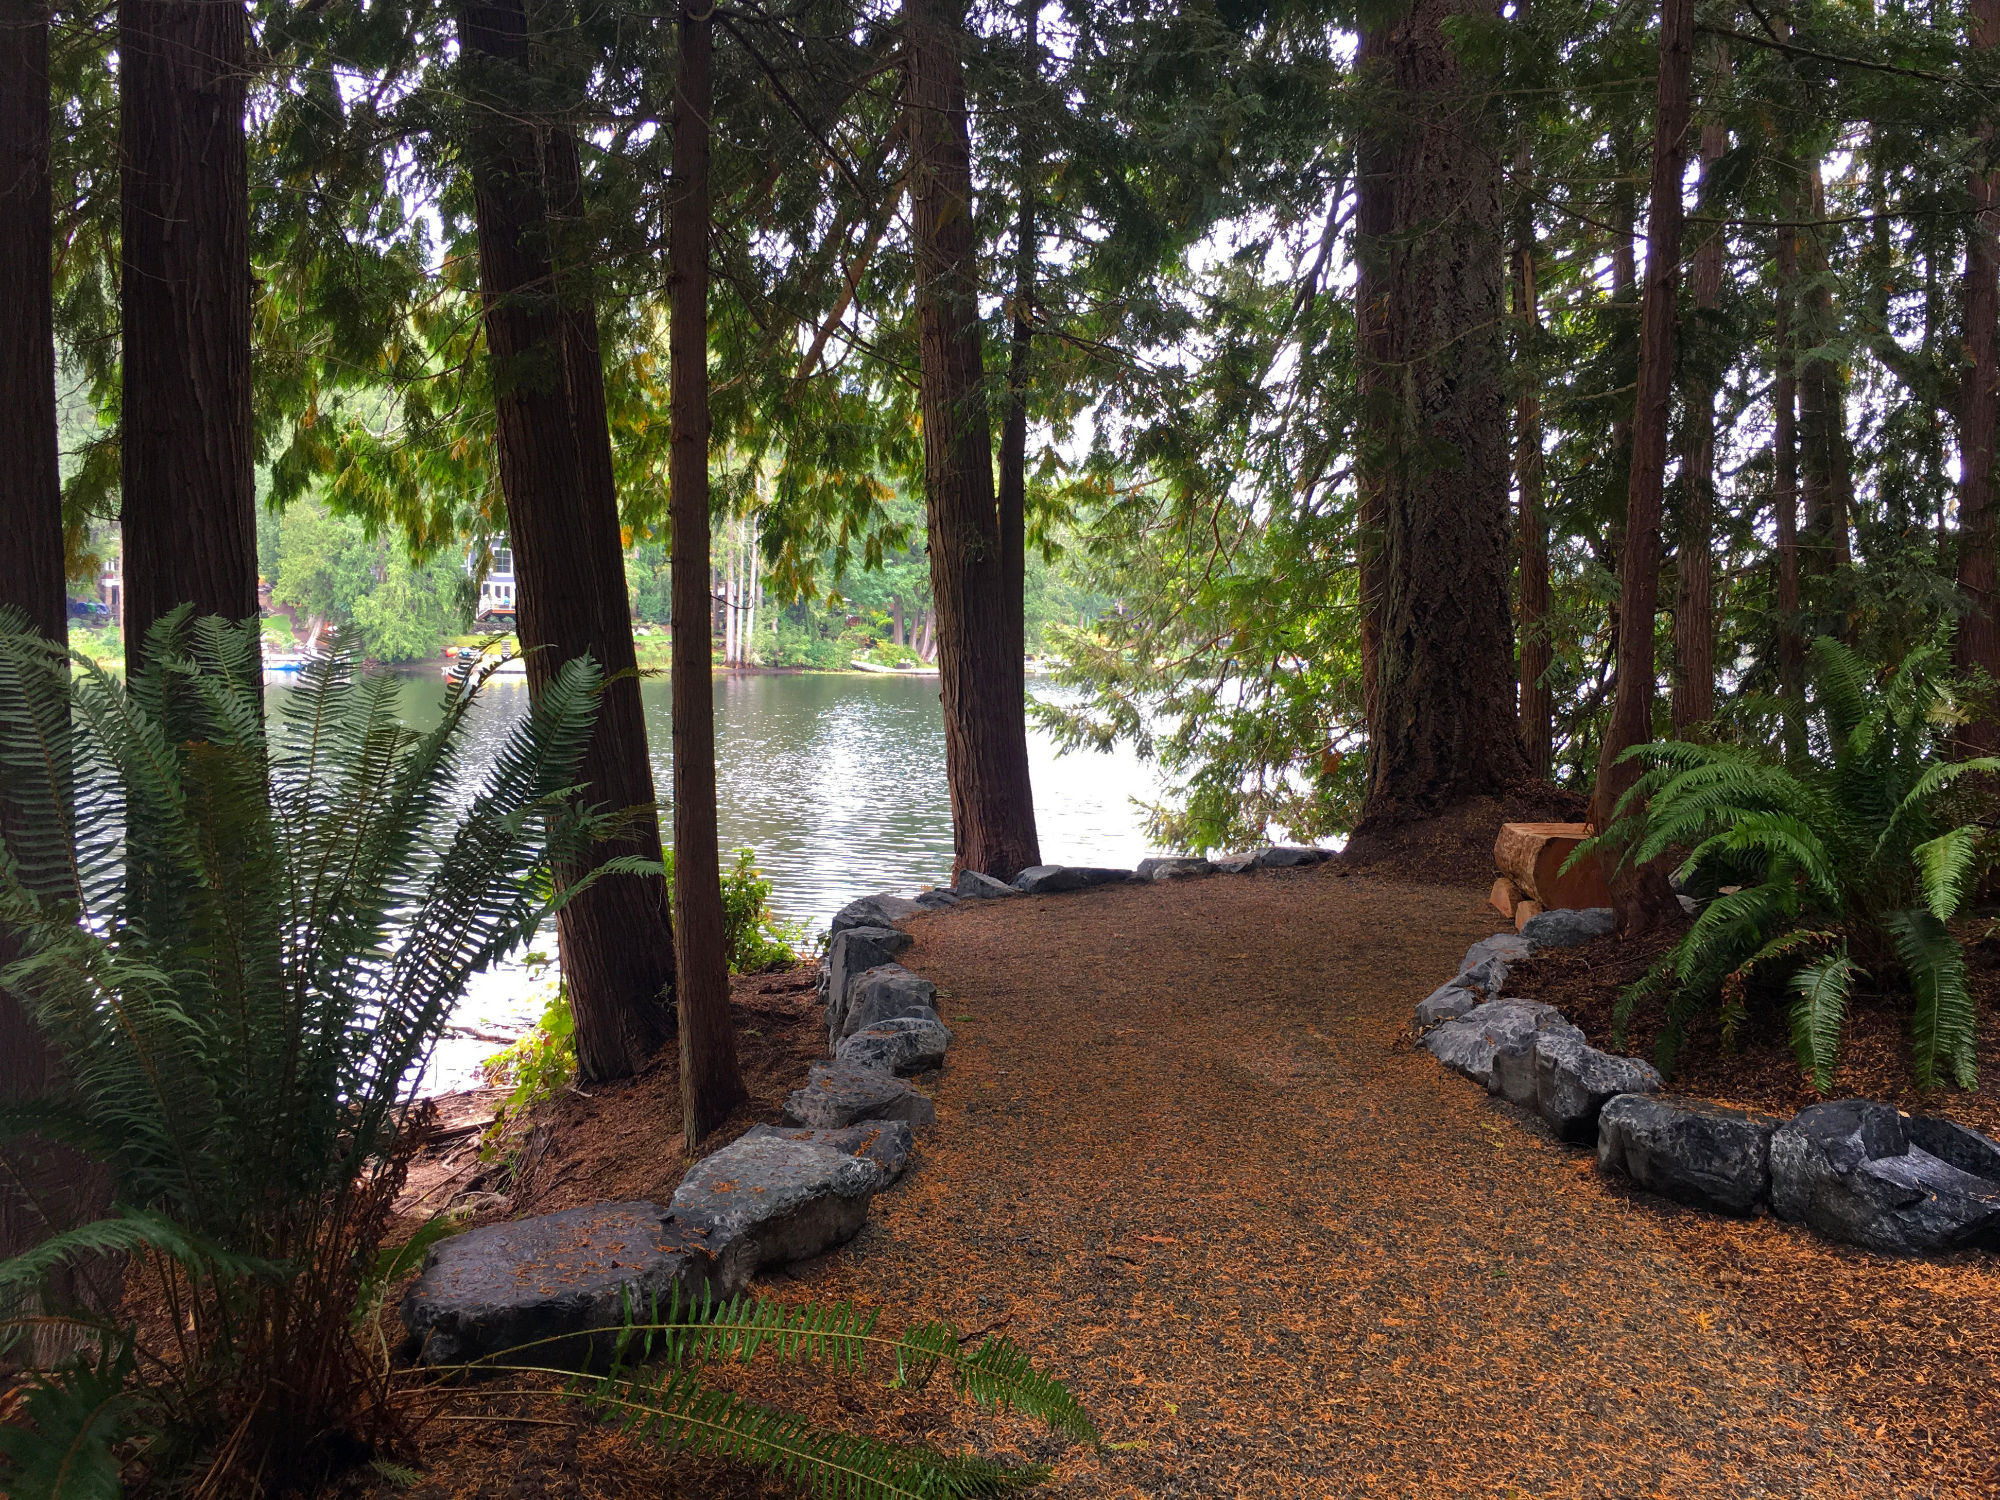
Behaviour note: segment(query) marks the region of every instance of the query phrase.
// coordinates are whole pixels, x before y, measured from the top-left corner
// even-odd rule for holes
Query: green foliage
[[[424,566],[412,562],[406,548],[370,534],[362,523],[303,499],[291,504],[277,526],[277,571],[272,600],[341,626],[351,647],[367,659],[385,662],[415,661],[436,656],[445,637],[465,626],[463,575],[448,558]]]
[[[1956,717],[1941,644],[1926,645],[1879,673],[1833,637],[1814,641],[1810,701],[1794,739],[1812,750],[1793,765],[1766,749],[1666,741],[1632,751],[1647,768],[1604,840],[1638,863],[1683,850],[1681,873],[1697,891],[1741,888],[1712,896],[1650,984],[1671,994],[1660,1057],[1669,1067],[1690,1016],[1758,978],[1784,982],[1792,995],[1792,1034],[1801,1064],[1821,1091],[1830,1090],[1845,1009],[1857,980],[1901,978],[1916,998],[1911,1027],[1915,1076],[1927,1088],[1947,1072],[1961,1088],[1975,1086],[1973,1004],[1962,950],[1945,925],[1957,916],[1992,856],[1986,828],[1977,821],[1952,822],[1951,786],[1967,774],[2000,772],[2000,758],[1947,761],[1941,754]]]
[[[563,1092],[577,1075],[573,1019],[566,986],[561,986],[526,1034],[482,1063],[482,1073],[489,1086],[508,1086],[510,1091],[497,1113],[494,1129]]]
[[[352,1314],[377,1282],[377,1248],[407,1160],[424,1135],[409,1093],[468,979],[525,940],[565,898],[552,894],[553,861],[581,859],[614,821],[577,809],[569,795],[590,730],[600,673],[586,658],[567,664],[506,739],[474,799],[456,797],[477,683],[459,678],[437,726],[420,734],[399,722],[393,678],[357,679],[347,658],[322,659],[305,670],[280,722],[265,727],[255,631],[178,611],[154,628],[144,668],[128,684],[39,640],[16,615],[0,616],[0,794],[8,801],[0,862],[0,921],[15,955],[0,975],[56,1054],[60,1091],[10,1108],[0,1124],[10,1144],[30,1132],[81,1147],[102,1162],[114,1206],[103,1220],[59,1231],[0,1268],[0,1289],[30,1290],[59,1258],[121,1250],[176,1312],[164,1350],[138,1342],[119,1419],[156,1482],[169,1486],[230,1444],[230,1462],[270,1484],[309,1483],[337,1433],[369,1441],[394,1428],[381,1372],[356,1342]],[[84,1366],[43,1373],[37,1389],[82,1389]],[[15,1495],[33,1494],[20,1471],[7,1477]]]
[[[20,1410],[0,1430],[0,1475],[18,1500],[122,1500],[124,1490],[114,1446],[130,1424],[135,1403],[128,1388],[135,1369],[133,1341],[106,1339],[96,1356],[79,1355],[29,1381]]]

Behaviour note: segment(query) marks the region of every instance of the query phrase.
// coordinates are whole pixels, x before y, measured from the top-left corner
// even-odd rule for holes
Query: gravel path
[[[936,1092],[940,1118],[913,1173],[849,1250],[798,1271],[799,1290],[1006,1330],[1075,1383],[1115,1447],[1094,1458],[1022,1438],[1019,1451],[1055,1460],[1063,1497],[1519,1496],[1523,1497],[1956,1495],[1974,1492],[1923,1479],[1838,1388],[1773,1344],[1752,1308],[1678,1248],[1671,1217],[1597,1180],[1587,1155],[1535,1136],[1408,1043],[1409,1009],[1495,921],[1468,891],[1401,886],[1323,869],[996,902],[916,921],[908,964],[934,980],[959,1041]],[[930,1438],[949,1442],[976,1429],[925,1423]]]

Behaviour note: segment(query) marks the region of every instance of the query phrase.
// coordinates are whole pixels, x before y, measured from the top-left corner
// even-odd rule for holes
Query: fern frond
[[[1955,1082],[1963,1089],[1976,1085],[1975,1041],[1976,1006],[1971,992],[1963,950],[1931,910],[1920,908],[1891,914],[1883,923],[1893,938],[1900,959],[1908,971],[1917,1002],[1911,1024],[1913,1071],[1920,1088],[1935,1088],[1940,1061],[1950,1066]]]
[[[1925,903],[1939,922],[1948,922],[1957,914],[1968,894],[1978,866],[1982,831],[1977,824],[1965,824],[1914,848],[1912,855],[1918,869]]]
[[[1790,1017],[1791,1036],[1801,1067],[1810,1074],[1817,1089],[1824,1093],[1831,1091],[1833,1070],[1838,1051],[1839,1036],[1853,982],[1862,972],[1843,951],[1800,969],[1789,984],[1795,998]]]

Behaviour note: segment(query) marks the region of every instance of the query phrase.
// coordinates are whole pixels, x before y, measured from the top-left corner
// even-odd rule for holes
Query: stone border
[[[1599,1170],[1686,1205],[1740,1217],[1766,1209],[1828,1238],[1889,1254],[1924,1254],[1964,1248],[2000,1249],[2000,1144],[1974,1130],[1940,1118],[1904,1115],[1889,1104],[1860,1098],[1812,1104],[1790,1120],[1664,1093],[1661,1077],[1648,1062],[1599,1051],[1550,1004],[1503,996],[1511,968],[1539,949],[1577,946],[1614,930],[1610,908],[1540,912],[1515,932],[1502,932],[1470,946],[1457,974],[1414,1008],[1420,1044],[1444,1065],[1485,1086],[1489,1092],[1539,1116],[1560,1141],[1595,1148]]]
[[[829,1057],[815,1062],[802,1086],[787,1097],[783,1126],[759,1125],[691,1166],[666,1207],[648,1201],[602,1204],[488,1225],[438,1242],[400,1307],[413,1358],[432,1365],[497,1360],[526,1344],[529,1362],[586,1365],[607,1356],[616,1340],[603,1331],[654,1306],[736,1296],[760,1270],[818,1256],[852,1239],[866,1222],[873,1196],[900,1181],[914,1147],[914,1132],[936,1124],[934,1103],[908,1079],[942,1068],[953,1037],[936,1010],[936,986],[894,961],[914,940],[897,925],[913,916],[972,900],[1059,893],[1104,885],[1321,863],[1331,852],[1287,845],[1214,860],[1150,858],[1136,870],[1039,864],[1008,883],[967,871],[950,891],[926,890],[912,900],[885,892],[851,901],[833,918],[820,983],[827,1016]]]

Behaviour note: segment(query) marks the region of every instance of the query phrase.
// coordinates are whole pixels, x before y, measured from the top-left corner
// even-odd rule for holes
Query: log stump
[[[1495,844],[1494,858],[1498,873],[1543,909],[1579,909],[1611,906],[1610,889],[1596,859],[1587,857],[1566,873],[1561,869],[1578,845],[1595,832],[1588,824],[1574,823],[1504,823]]]

